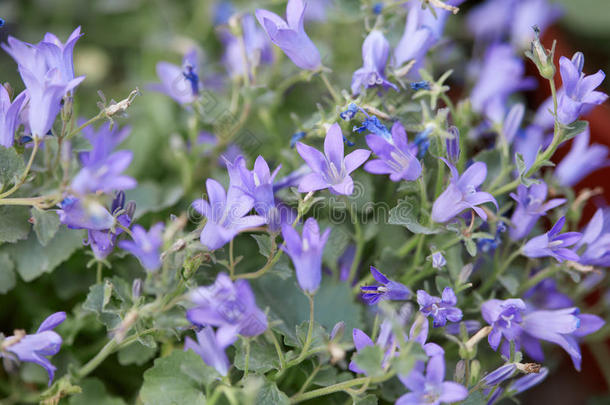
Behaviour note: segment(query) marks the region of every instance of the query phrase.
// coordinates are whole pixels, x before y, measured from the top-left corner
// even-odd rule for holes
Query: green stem
[[[249,338],[245,338],[246,351],[245,356],[244,376],[245,377],[248,373],[249,369],[250,353],[250,340]]]
[[[89,374],[103,362],[109,355],[113,353],[118,346],[116,339],[112,338],[97,354],[97,355],[79,369],[76,373],[76,378],[84,378]]]
[[[293,395],[290,399],[290,403],[295,404],[307,400],[335,393],[336,392],[344,391],[354,386],[366,384],[382,382],[388,380],[395,375],[391,372],[386,375],[379,377],[362,377],[314,390],[305,393]]]
[[[325,85],[329,91],[333,99],[337,104],[341,104],[342,102],[341,98],[332,85],[329,80],[325,72],[320,72],[320,76]]]
[[[322,362],[313,369],[311,373],[303,384],[299,390],[296,395],[298,395],[303,394],[318,373],[322,366]]]
[[[354,236],[356,247],[354,258],[351,265],[350,270],[348,281],[348,284],[351,285],[356,275],[357,270],[360,263],[365,243],[363,233],[360,225],[358,216],[349,200],[349,198],[345,197],[346,202],[348,210],[354,226],[355,235]]]
[[[523,283],[518,290],[517,295],[519,296],[523,293],[536,285],[541,281],[545,279],[550,277],[561,270],[561,266],[551,266],[537,273],[532,277],[527,280],[527,282]]]
[[[414,235],[405,242],[398,250],[396,254],[399,258],[403,258],[415,248],[418,242],[418,238]]]
[[[306,339],[303,346],[302,350],[299,356],[294,360],[288,363],[291,366],[298,364],[304,360],[307,355],[307,350],[308,352],[310,345],[311,347],[314,325],[314,296],[310,294],[306,294],[309,300],[310,312],[310,317]]]
[[[280,364],[280,370],[284,369],[286,365],[285,362],[285,358],[281,347],[274,332],[270,329],[268,329],[268,335],[270,335],[277,353]]]
[[[507,270],[510,265],[521,253],[521,248],[512,253],[506,261],[496,270],[494,274],[485,281],[479,291],[480,294],[483,295],[489,291],[493,286],[497,279]]]
[[[105,116],[104,110],[101,111],[95,116],[84,123],[69,133],[65,138],[66,140],[69,139],[80,132],[81,130],[94,123]]]
[[[33,163],[35,157],[39,149],[39,146],[41,142],[40,138],[34,137],[34,145],[27,164],[18,182],[10,189],[0,195],[0,199],[2,199],[13,194],[15,192],[24,184],[26,180]]]
[[[102,275],[103,265],[101,261],[98,261],[97,263],[96,276],[96,283],[98,284],[102,282]]]

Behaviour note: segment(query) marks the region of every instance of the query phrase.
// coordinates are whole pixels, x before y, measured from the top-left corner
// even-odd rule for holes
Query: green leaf
[[[82,231],[62,228],[56,234],[45,246],[41,246],[38,240],[33,234],[26,240],[16,244],[8,246],[7,249],[16,265],[16,269],[24,281],[28,282],[33,280],[46,272],[50,273],[60,264],[69,258],[76,250],[82,246],[84,235]]]
[[[206,405],[206,400],[203,391],[204,382],[202,378],[212,368],[206,366],[201,358],[191,350],[187,351],[174,350],[169,356],[156,359],[153,367],[147,370],[143,376],[144,381],[140,393],[140,397],[145,405],[176,405],[180,404],[199,405]]]
[[[384,356],[384,351],[381,347],[375,346],[366,346],[353,355],[352,358],[356,365],[365,372],[368,377],[378,377],[384,375],[384,371],[382,367],[382,364]]]
[[[290,401],[287,395],[280,391],[276,384],[270,381],[265,381],[264,385],[260,389],[257,395],[255,405],[289,405]]]
[[[257,298],[257,303],[262,309],[269,308],[269,315],[270,321],[281,321],[276,329],[286,336],[296,339],[295,329],[297,325],[309,320],[309,305],[308,300],[299,288],[293,274],[289,278],[282,280],[275,277],[265,276],[250,282]],[[338,321],[344,321],[346,330],[350,331],[354,328],[362,328],[362,311],[363,307],[355,302],[354,297],[348,284],[324,277],[314,299],[315,321],[323,326],[326,330],[330,330]]]
[[[498,279],[501,284],[502,284],[511,295],[515,295],[516,294],[519,287],[519,281],[513,276],[509,275],[505,275],[503,276],[499,276]]]
[[[476,256],[477,252],[477,246],[473,239],[469,238],[464,240],[467,251],[472,257]]]
[[[561,132],[562,137],[561,138],[561,142],[565,142],[584,132],[588,126],[588,121],[576,121],[568,126],[563,128]]]
[[[449,279],[447,277],[438,275],[440,276],[436,276],[435,281],[436,288],[440,295],[443,291],[445,287],[451,287],[451,283]]]
[[[265,373],[273,369],[279,370],[280,366],[278,356],[274,346],[262,338],[262,336],[255,339],[250,339],[249,368],[249,372]],[[236,352],[234,360],[234,366],[240,370],[245,370],[246,348],[246,343],[245,338],[241,338],[236,344]]]
[[[484,395],[483,394],[479,389],[468,396],[461,404],[464,405],[485,405],[487,402]]]
[[[17,206],[0,206],[0,242],[4,242],[13,243],[22,240],[27,239],[30,229],[30,225],[28,221],[30,217],[29,211],[27,207]],[[0,145],[0,150],[3,149]]]
[[[406,227],[410,231],[417,234],[435,234],[440,232],[440,229],[433,228],[422,225],[422,222],[428,222],[429,214],[420,209],[419,203],[417,198],[411,196],[399,201],[398,205],[390,210],[388,224],[401,225]]]
[[[16,280],[14,269],[14,264],[11,259],[7,252],[0,252],[0,294],[4,294],[11,290],[15,286]]]
[[[487,189],[492,182],[498,177],[502,170],[502,161],[501,151],[498,149],[486,149],[475,156],[473,160],[482,162],[486,164],[487,170],[487,174],[486,179],[484,183],[483,189]]]
[[[56,211],[43,211],[35,207],[31,208],[31,214],[34,221],[33,228],[39,241],[42,246],[46,246],[58,231],[60,226],[60,221]]]
[[[0,147],[0,190],[6,188],[6,186],[16,183],[25,169],[25,165],[22,157],[12,148]]]
[[[309,321],[305,321],[296,327],[296,339],[291,336],[285,336],[284,343],[289,346],[298,348],[302,348],[306,340],[307,335],[309,327]],[[329,335],[326,331],[321,325],[314,321],[314,327],[313,327],[311,347],[318,347],[325,344],[329,340]]]
[[[413,344],[408,351],[404,350],[399,352],[399,355],[392,360],[393,367],[397,370],[398,374],[407,375],[413,368],[417,360],[426,360],[427,358],[426,354],[420,344]]]
[[[137,342],[130,345],[119,350],[118,355],[118,360],[120,364],[124,366],[133,364],[138,365],[143,365],[154,357],[157,351],[156,349],[145,346],[138,342]]]
[[[259,248],[259,253],[266,258],[270,258],[269,257],[271,253],[272,242],[271,238],[268,234],[258,235],[254,234],[250,236],[255,239]]]
[[[126,200],[133,200],[136,204],[136,210],[134,215],[134,219],[138,219],[145,214],[151,212],[157,212],[174,205],[183,196],[184,191],[180,185],[172,184],[161,184],[150,181],[145,181],[138,184],[137,188],[126,191]]]
[[[378,399],[376,395],[372,394],[369,394],[363,397],[357,398],[356,398],[353,403],[355,405],[377,405],[378,403]]]
[[[91,286],[86,299],[82,306],[86,310],[95,313],[99,321],[103,323],[109,330],[116,328],[122,321],[120,314],[126,310],[125,302],[110,280],[106,280],[102,283],[96,284]]]
[[[87,378],[79,382],[82,392],[74,395],[69,398],[68,405],[88,405],[92,404],[101,405],[124,405],[125,403],[121,398],[110,396],[102,382],[95,378]]]

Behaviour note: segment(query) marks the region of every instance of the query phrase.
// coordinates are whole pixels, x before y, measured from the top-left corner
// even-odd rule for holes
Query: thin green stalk
[[[105,116],[105,114],[104,110],[101,111],[95,116],[79,126],[68,134],[65,138],[66,140],[69,139],[80,132],[83,129],[90,125],[94,123]]]
[[[396,254],[398,257],[402,258],[406,256],[409,253],[416,247],[418,242],[418,238],[414,235],[414,236],[410,237],[398,250]]]
[[[320,76],[325,85],[329,91],[333,99],[337,104],[341,104],[342,101],[341,98],[332,85],[329,80],[325,72],[320,72]]]
[[[284,369],[286,365],[285,362],[285,358],[281,347],[274,332],[270,329],[268,329],[268,335],[270,335],[277,353],[280,364],[280,370]]]
[[[96,283],[99,284],[102,282],[102,277],[103,265],[101,261],[98,261],[97,263],[96,276]]]
[[[309,300],[310,308],[310,315],[308,329],[305,341],[301,352],[299,356],[293,361],[289,362],[289,366],[292,366],[298,364],[304,360],[308,353],[309,347],[311,346],[314,326],[314,296],[310,294],[306,294]]]
[[[250,349],[251,347],[249,338],[245,338],[246,351],[245,356],[244,376],[245,377],[248,373],[249,369],[250,355]]]
[[[489,291],[497,280],[508,268],[513,261],[522,253],[520,248],[511,254],[508,259],[504,261],[502,265],[495,271],[493,275],[486,279],[479,291],[480,294],[483,295]]]
[[[26,180],[33,163],[35,157],[39,149],[39,146],[41,142],[40,138],[34,137],[34,145],[27,164],[18,182],[10,189],[0,195],[0,199],[2,199],[13,194],[15,192],[24,184]]]
[[[332,394],[336,392],[346,391],[348,389],[354,386],[382,382],[388,380],[393,377],[395,373],[391,372],[386,375],[378,377],[362,377],[314,390],[305,393],[293,395],[290,399],[290,403],[295,404],[307,400],[323,396]]]
[[[519,296],[523,293],[536,285],[541,281],[545,279],[550,277],[561,270],[561,266],[551,266],[537,273],[532,277],[527,280],[527,282],[523,283],[518,290],[517,295]]]
[[[84,378],[89,374],[103,362],[109,355],[113,353],[118,346],[118,343],[114,337],[97,353],[97,355],[79,369],[76,373],[77,378]]]

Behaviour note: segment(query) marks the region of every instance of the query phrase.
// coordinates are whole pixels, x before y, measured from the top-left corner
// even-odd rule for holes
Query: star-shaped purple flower
[[[526,237],[531,231],[539,218],[545,215],[547,211],[562,205],[566,200],[562,198],[554,199],[545,202],[548,188],[546,183],[542,182],[538,184],[532,184],[529,188],[524,185],[519,185],[517,189],[517,194],[511,193],[511,197],[518,203],[511,218],[512,225],[509,230],[510,239],[517,240]]]
[[[467,209],[473,209],[484,221],[488,218],[484,210],[477,206],[491,201],[498,208],[496,200],[492,195],[486,192],[477,191],[477,189],[485,180],[487,173],[487,168],[484,162],[475,162],[460,176],[456,168],[444,158],[440,158],[446,163],[450,170],[452,177],[449,185],[436,200],[433,205],[431,217],[433,221],[440,223],[446,223],[463,211]]]
[[[200,92],[202,85],[199,77],[198,62],[198,51],[194,49],[185,54],[181,67],[165,61],[157,63],[156,67],[156,71],[161,83],[156,83],[148,86],[153,90],[166,94],[181,104],[188,104],[193,102],[199,98]]]
[[[400,122],[395,122],[391,129],[391,139],[374,134],[370,134],[366,136],[366,141],[369,147],[378,158],[365,163],[364,169],[368,172],[375,174],[389,174],[390,180],[396,182],[403,180],[410,181],[416,180],[421,175],[422,167],[419,161],[416,157],[418,150],[416,145],[408,143],[406,131]]]
[[[462,311],[458,308],[456,308],[457,302],[457,298],[453,290],[449,287],[445,287],[440,298],[429,295],[425,290],[417,290],[417,301],[420,307],[420,312],[426,316],[433,318],[433,327],[441,327],[445,326],[448,320],[452,322],[459,322],[463,316]]]
[[[196,334],[197,342],[188,336],[185,338],[184,351],[191,350],[198,354],[207,365],[216,369],[220,375],[225,376],[227,375],[230,367],[230,363],[225,351],[227,347],[234,343],[238,335],[224,335],[220,333],[215,333],[211,326],[204,326]]]
[[[144,268],[150,272],[156,272],[162,265],[160,249],[163,243],[162,235],[164,227],[164,223],[157,223],[151,227],[148,233],[144,228],[139,225],[135,225],[132,229],[133,241],[127,240],[119,241],[118,246],[136,256]]]
[[[541,235],[535,237],[529,240],[523,247],[522,251],[524,255],[531,258],[547,257],[553,257],[560,263],[565,260],[578,261],[579,257],[577,253],[568,248],[576,243],[581,239],[582,234],[578,232],[568,232],[560,234],[561,230],[565,224],[565,217],[561,217],[554,225],[550,231]]]
[[[299,192],[306,192],[315,191],[327,188],[332,192],[336,194],[351,195],[354,189],[354,185],[350,174],[365,162],[369,157],[371,152],[367,150],[361,149],[356,150],[344,157],[344,148],[342,131],[339,125],[335,123],[328,129],[324,143],[324,154],[314,148],[297,141],[296,147],[298,152],[312,170],[312,172],[302,178],[299,187]]]
[[[361,286],[362,297],[370,306],[381,300],[407,300],[411,295],[411,291],[404,285],[398,282],[389,279],[382,273],[378,271],[375,267],[371,266],[370,271],[374,278],[381,285],[373,286]]]
[[[245,194],[236,187],[231,184],[227,193],[219,182],[212,179],[207,179],[206,184],[209,202],[202,199],[196,200],[192,203],[192,207],[198,212],[206,217],[207,221],[201,233],[200,239],[202,244],[212,251],[223,246],[236,236],[239,232],[245,229],[262,225],[266,222],[265,218],[255,215],[246,215],[253,207],[254,203],[253,199]]]
[[[363,87],[368,88],[379,86],[385,89],[390,87],[398,91],[397,86],[387,80],[385,76],[385,68],[389,54],[390,47],[388,42],[381,31],[373,29],[365,39],[362,46],[362,52],[363,66],[354,72],[352,79],[351,88],[353,94],[358,95]]]

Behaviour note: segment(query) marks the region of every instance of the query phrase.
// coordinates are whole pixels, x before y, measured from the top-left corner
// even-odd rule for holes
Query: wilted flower
[[[136,256],[144,268],[148,271],[153,272],[158,270],[161,266],[161,254],[160,249],[163,244],[162,234],[164,227],[164,223],[157,223],[151,227],[148,232],[142,227],[138,225],[134,225],[132,229],[133,241],[127,240],[119,241],[118,246]]]
[[[585,131],[575,137],[570,150],[557,166],[553,174],[560,185],[567,187],[571,187],[575,185],[591,173],[610,164],[610,160],[608,157],[608,147],[600,144],[593,144],[589,146],[590,133],[588,127]]]
[[[256,17],[274,44],[281,48],[288,57],[292,60],[294,64],[303,69],[310,70],[317,70],[321,65],[321,60],[319,52],[314,44],[304,31],[304,19],[306,4],[303,0],[289,0],[287,5],[286,14],[286,21],[273,12],[261,9],[256,10]]]
[[[486,386],[495,386],[508,379],[512,377],[517,368],[515,363],[509,363],[501,366],[495,370],[485,375],[482,379]]]
[[[559,234],[565,223],[565,217],[561,217],[554,225],[550,231],[544,234],[535,237],[529,240],[524,246],[522,251],[525,256],[532,258],[544,257],[549,256],[554,258],[559,262],[566,260],[578,261],[578,254],[567,248],[579,242],[583,234],[576,232],[568,232]]]
[[[230,363],[228,358],[225,353],[225,349],[232,344],[233,344],[238,335],[229,335],[218,332],[216,334],[211,326],[204,326],[196,333],[197,341],[195,341],[188,336],[185,338],[184,349],[186,351],[190,349],[199,355],[207,365],[213,367],[221,376],[226,376],[230,367]]]
[[[230,185],[227,194],[222,185],[215,180],[207,179],[206,184],[209,202],[202,199],[195,200],[191,205],[195,210],[207,218],[207,221],[201,233],[200,239],[202,244],[212,251],[223,246],[237,235],[241,230],[262,225],[266,222],[265,218],[255,215],[245,215],[253,208],[254,200],[246,195],[236,187]]]
[[[411,295],[411,291],[404,285],[398,282],[389,279],[382,273],[378,271],[375,267],[371,266],[370,270],[375,280],[381,284],[377,286],[361,286],[362,297],[370,306],[381,300],[407,300]]]
[[[57,354],[61,348],[62,338],[53,329],[63,322],[66,318],[66,312],[58,312],[51,315],[44,320],[38,329],[36,333],[16,335],[7,337],[2,343],[2,350],[0,353],[0,357],[8,357],[3,351],[7,351],[16,356],[19,361],[24,362],[32,362],[44,367],[48,374],[49,380],[48,385],[50,386],[54,378],[56,368],[47,357]]]
[[[431,217],[433,221],[440,223],[447,222],[466,209],[473,209],[483,220],[487,220],[487,215],[484,210],[477,206],[492,201],[497,208],[497,203],[494,197],[490,194],[486,192],[477,191],[477,188],[482,184],[486,177],[487,173],[487,168],[485,163],[481,162],[475,162],[460,176],[456,168],[444,158],[440,158],[446,163],[450,170],[452,177],[449,185],[436,200],[433,205]]]
[[[525,237],[529,234],[540,217],[545,216],[547,211],[557,207],[565,203],[566,199],[552,199],[545,202],[548,188],[546,183],[542,182],[528,187],[524,185],[519,185],[517,189],[517,194],[511,193],[511,197],[518,203],[511,218],[512,225],[509,230],[509,235],[514,241]]]
[[[301,179],[299,186],[299,192],[307,192],[330,188],[331,192],[337,194],[350,195],[353,193],[354,185],[350,174],[365,162],[370,157],[370,151],[362,149],[356,150],[344,157],[343,135],[340,127],[336,122],[328,129],[324,143],[324,154],[312,147],[299,142],[296,145],[298,152],[312,170],[312,172]]]
[[[181,104],[186,104],[191,103],[198,99],[202,85],[199,77],[198,58],[198,51],[194,49],[185,54],[181,67],[164,61],[157,63],[156,68],[157,75],[161,82],[150,86],[151,89],[166,94]]]
[[[353,94],[358,95],[363,87],[368,88],[379,86],[385,89],[391,87],[398,91],[398,88],[387,80],[384,73],[389,53],[389,43],[380,30],[372,30],[364,41],[362,47],[362,51],[363,67],[354,72],[352,79],[351,88]]]
[[[436,269],[439,269],[445,266],[447,262],[446,261],[445,257],[443,256],[441,252],[434,252],[432,255],[432,267]]]
[[[19,123],[19,115],[24,104],[28,97],[27,91],[21,93],[11,102],[9,94],[7,90],[4,86],[0,85],[0,146],[10,148],[13,144],[15,132]]]
[[[568,125],[575,121],[583,114],[589,111],[595,106],[600,104],[607,100],[608,95],[595,89],[601,84],[605,77],[604,72],[600,70],[595,74],[587,76],[583,73],[584,57],[580,51],[574,54],[571,60],[563,56],[559,60],[561,74],[563,85],[562,90],[558,95],[558,106],[557,117],[562,124]]]
[[[238,279],[234,284],[226,273],[220,273],[214,284],[206,287],[199,287],[189,293],[189,299],[195,306],[187,311],[187,319],[192,323],[199,326],[209,325],[219,327],[217,334],[227,341],[238,334],[249,337],[260,335],[267,329],[267,319],[265,313],[257,307],[254,295],[247,281]]]
[[[282,232],[286,245],[281,247],[292,259],[295,269],[297,280],[301,288],[307,293],[312,294],[318,289],[321,281],[321,266],[324,247],[330,234],[330,228],[326,229],[321,235],[317,221],[313,218],[308,218],[303,227],[302,238],[292,226],[286,224],[282,228]]]
[[[403,180],[412,181],[417,179],[421,175],[422,167],[419,161],[416,157],[418,147],[408,143],[405,129],[400,122],[395,122],[392,127],[390,140],[375,134],[370,134],[366,136],[366,141],[371,150],[380,158],[366,162],[364,168],[367,172],[375,174],[389,174],[390,180],[397,182]]]
[[[448,320],[452,322],[459,322],[462,318],[463,315],[461,310],[456,307],[457,303],[457,298],[453,290],[449,287],[444,287],[441,298],[429,295],[425,290],[417,290],[417,301],[420,307],[420,311],[425,315],[433,318],[433,327],[440,327],[445,326]]]
[[[72,229],[104,230],[112,228],[115,223],[115,219],[101,203],[94,199],[87,197],[79,198],[72,196],[67,196],[57,205],[61,208],[56,212],[59,216],[60,222]]]

